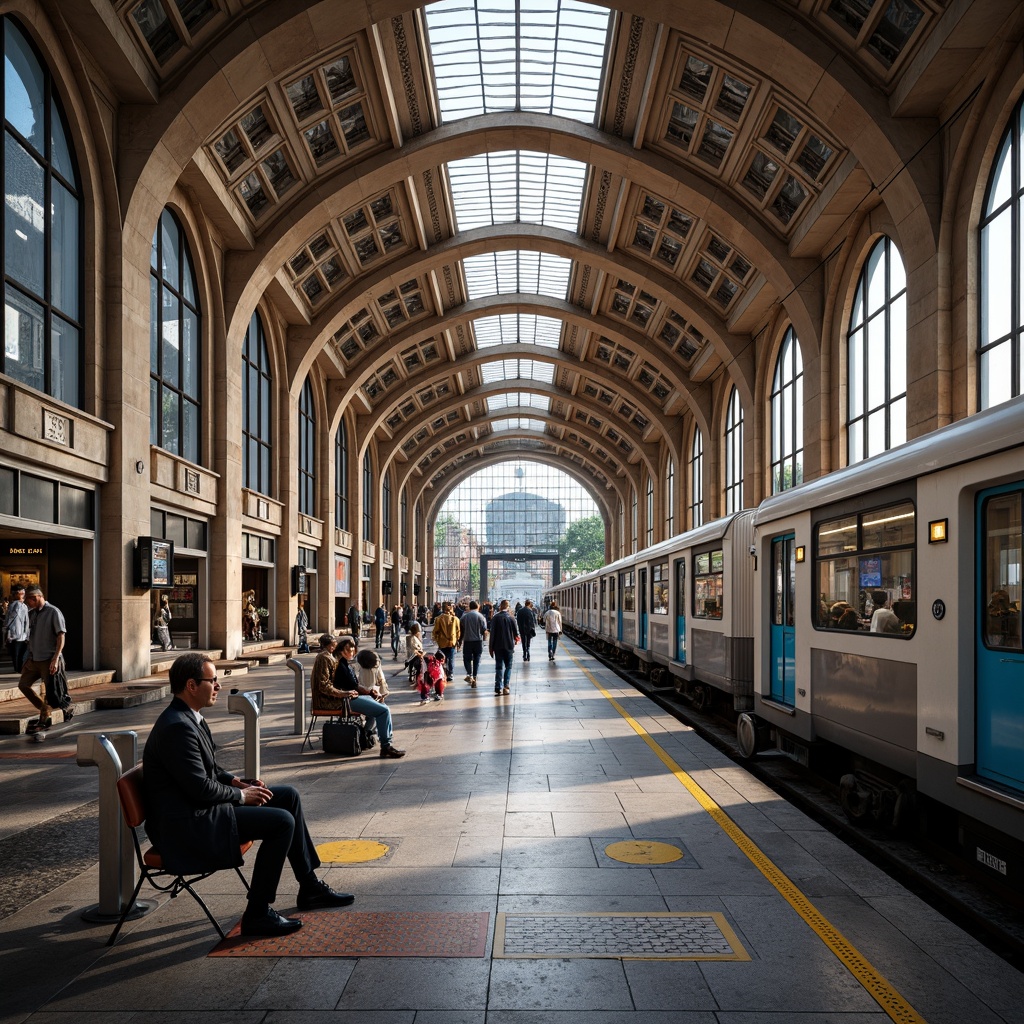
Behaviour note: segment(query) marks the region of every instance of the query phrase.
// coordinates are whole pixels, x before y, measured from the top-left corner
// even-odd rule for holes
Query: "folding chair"
[[[107,943],[113,945],[125,920],[134,906],[144,882],[148,882],[156,891],[167,893],[174,899],[182,890],[188,892],[200,906],[221,937],[225,938],[225,933],[202,898],[192,886],[220,870],[214,869],[202,873],[185,875],[175,874],[164,869],[160,855],[152,846],[143,853],[138,832],[146,817],[144,800],[142,764],[139,764],[122,774],[116,783],[123,817],[131,831],[140,875],[138,883]],[[240,844],[240,853],[244,856],[253,844],[251,840]],[[240,869],[236,866],[235,870],[247,892],[249,887]]]

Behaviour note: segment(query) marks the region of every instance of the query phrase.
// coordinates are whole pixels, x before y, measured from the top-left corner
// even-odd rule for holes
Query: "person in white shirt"
[[[557,647],[558,639],[562,631],[562,620],[557,602],[552,601],[549,608],[545,613],[543,617],[544,626],[547,640],[549,661],[554,660]]]

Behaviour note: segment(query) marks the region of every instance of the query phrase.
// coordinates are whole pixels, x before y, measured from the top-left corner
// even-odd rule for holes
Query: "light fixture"
[[[930,521],[929,526],[928,541],[930,544],[947,542],[948,538],[947,532],[948,522],[948,517],[940,520]]]
[[[795,561],[798,563],[803,563],[805,560],[805,547],[802,545],[796,547],[795,552]]]

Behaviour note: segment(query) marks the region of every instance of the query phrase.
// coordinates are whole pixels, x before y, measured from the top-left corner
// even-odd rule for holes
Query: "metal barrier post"
[[[137,868],[130,830],[124,824],[116,784],[123,771],[135,765],[138,757],[138,737],[135,731],[78,734],[76,761],[79,766],[99,768],[99,903],[84,910],[81,917],[90,922],[106,922],[118,920],[137,883]],[[130,917],[138,917],[157,906],[154,901],[137,901]]]
[[[243,691],[232,690],[228,697],[228,712],[234,714],[242,714],[244,718],[244,778],[260,779],[260,717],[264,702],[264,690]]]
[[[306,691],[304,669],[302,663],[295,658],[289,658],[285,664],[294,672],[294,700],[293,735],[303,735],[305,731],[305,713]]]

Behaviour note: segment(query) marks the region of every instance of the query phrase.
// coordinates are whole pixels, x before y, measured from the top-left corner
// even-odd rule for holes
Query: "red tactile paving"
[[[314,957],[443,957],[455,958],[484,957],[486,950],[490,914],[486,912],[356,912],[323,911],[314,913],[289,915],[302,918],[303,928],[282,938],[253,938],[240,936],[238,923],[208,956]]]

